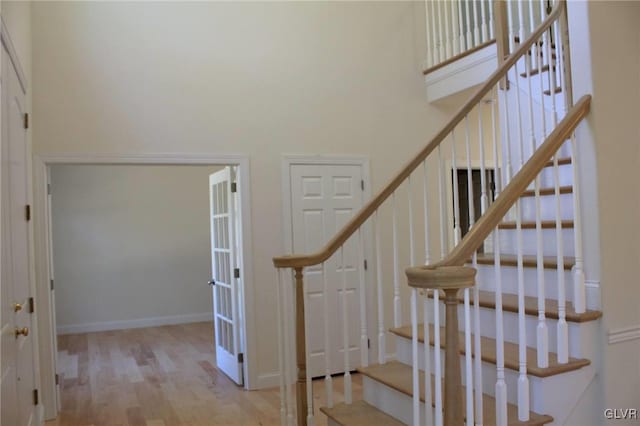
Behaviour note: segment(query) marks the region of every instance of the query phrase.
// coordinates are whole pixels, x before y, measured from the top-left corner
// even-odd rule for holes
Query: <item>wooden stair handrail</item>
[[[482,244],[489,235],[498,225],[510,209],[526,190],[528,186],[544,168],[548,162],[570,136],[578,125],[590,110],[591,95],[583,95],[526,163],[503,190],[495,201],[469,231],[456,247],[441,261],[432,265],[408,268],[407,273],[410,285],[412,281],[419,281],[420,272],[446,266],[461,266],[468,262],[472,255]]]
[[[463,106],[462,105],[453,117],[413,159],[409,161],[397,175],[355,216],[319,251],[315,253],[306,255],[293,255],[274,257],[272,262],[276,268],[293,268],[306,267],[319,264],[330,258],[369,218],[404,181],[449,135],[455,128],[497,83],[506,76],[510,68],[523,56],[527,53],[548,28],[550,28],[564,10],[566,6],[564,1],[559,1],[547,17],[513,53],[509,55],[497,69]]]

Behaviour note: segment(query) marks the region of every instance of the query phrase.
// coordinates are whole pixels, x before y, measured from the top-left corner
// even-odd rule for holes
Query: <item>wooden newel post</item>
[[[442,266],[429,269],[429,267],[408,268],[406,272],[410,286],[418,288],[441,290],[445,292],[446,318],[445,331],[446,335],[444,379],[445,383],[444,396],[444,426],[463,426],[465,408],[462,402],[462,385],[460,367],[458,319],[458,293],[462,289],[474,286],[476,272],[474,268],[459,266]]]
[[[306,366],[306,347],[305,324],[304,290],[303,279],[303,268],[297,267],[295,270],[296,321],[295,320],[296,332],[296,353],[297,373],[296,392],[297,426],[307,426],[307,400],[306,381],[307,377]]]
[[[509,37],[508,22],[507,3],[503,0],[496,0],[493,2],[494,12],[494,32],[496,41],[498,66],[502,65],[509,54],[510,45],[508,37]],[[508,90],[508,81],[506,77],[500,81],[500,89],[504,90]]]

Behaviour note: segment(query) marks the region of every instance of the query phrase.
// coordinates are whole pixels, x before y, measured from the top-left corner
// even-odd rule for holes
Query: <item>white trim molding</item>
[[[57,335],[118,330],[169,325],[173,325],[182,324],[213,321],[213,316],[212,312],[204,312],[204,313],[156,317],[144,318],[129,320],[124,320],[100,322],[66,325],[57,327]]]
[[[609,330],[608,335],[608,342],[610,345],[620,343],[632,341],[636,340],[640,340],[640,324],[634,326],[617,329]]]
[[[11,61],[16,71],[17,76],[21,86],[24,92],[26,93],[28,87],[26,75],[22,67],[16,50],[9,33],[8,28],[4,21],[3,17],[0,14],[0,38],[2,43],[5,47]]]
[[[49,211],[47,189],[49,166],[59,164],[103,165],[114,164],[139,165],[239,165],[240,196],[242,223],[242,235],[243,253],[242,272],[243,298],[240,302],[244,317],[243,345],[245,356],[244,370],[245,389],[256,389],[259,383],[257,344],[253,271],[253,255],[251,221],[251,195],[250,156],[239,154],[189,153],[71,153],[41,153],[33,156],[34,196],[34,223],[36,274],[36,298],[41,314],[37,316],[38,342],[40,352],[42,400],[44,405],[44,419],[54,418],[58,410],[56,399],[57,389],[55,382],[56,365],[55,340],[56,335],[54,297],[49,284],[54,275],[51,266],[51,248],[49,244],[49,227],[48,223]],[[208,313],[206,319],[202,313],[180,318],[156,318],[139,320],[138,324],[158,325],[168,320],[174,323],[206,320],[212,315]],[[77,332],[104,329],[115,326],[113,323],[94,323],[60,327],[60,332]],[[124,322],[118,326],[136,326],[135,322]]]

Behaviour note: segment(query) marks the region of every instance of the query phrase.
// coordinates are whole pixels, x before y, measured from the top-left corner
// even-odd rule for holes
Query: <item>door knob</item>
[[[18,338],[19,336],[23,336],[25,337],[29,335],[29,331],[28,327],[24,327],[22,328],[16,328],[15,331],[15,337]]]
[[[14,306],[14,312],[18,312],[22,310],[23,306],[23,305],[19,303],[15,303]]]
[[[208,281],[208,284],[212,286],[216,284],[215,280],[214,279],[210,279],[212,280]]]

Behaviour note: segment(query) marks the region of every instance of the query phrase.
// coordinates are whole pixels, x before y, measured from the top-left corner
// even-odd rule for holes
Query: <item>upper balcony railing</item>
[[[426,49],[425,73],[443,66],[493,43],[499,38],[504,45],[503,57],[512,52],[519,41],[526,39],[551,11],[551,2],[537,0],[533,1],[517,0],[498,1],[482,0],[424,0]],[[505,8],[501,14],[496,8]]]

